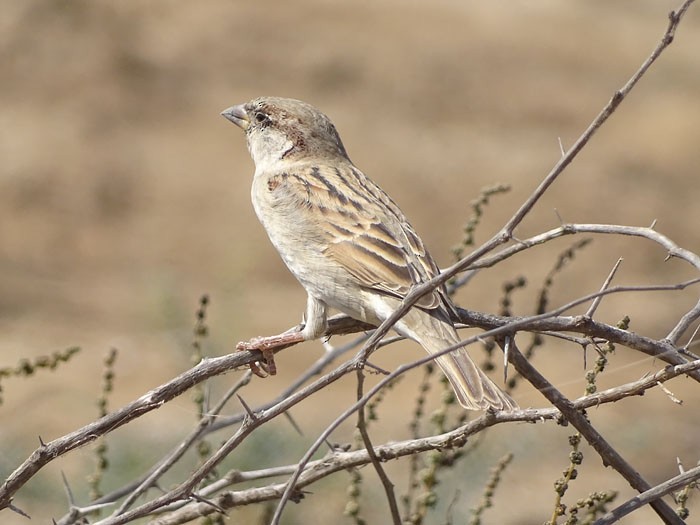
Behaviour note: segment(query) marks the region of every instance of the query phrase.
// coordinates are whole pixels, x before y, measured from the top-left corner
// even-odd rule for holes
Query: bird
[[[253,207],[270,240],[289,269],[307,292],[307,300],[303,328],[296,332],[251,341],[251,345],[238,348],[263,348],[262,339],[271,344],[313,340],[322,336],[327,328],[327,312],[332,308],[360,321],[378,326],[395,311],[412,288],[438,275],[440,270],[420,238],[394,200],[351,162],[340,136],[329,117],[312,105],[299,100],[277,97],[260,97],[225,110],[220,114],[244,131],[248,149],[255,166],[251,192]],[[397,333],[420,344],[430,354],[435,354],[461,342],[453,322],[454,305],[442,286],[421,297],[393,327]],[[460,406],[472,410],[517,410],[518,404],[494,383],[472,360],[463,347],[434,359],[451,384]]]

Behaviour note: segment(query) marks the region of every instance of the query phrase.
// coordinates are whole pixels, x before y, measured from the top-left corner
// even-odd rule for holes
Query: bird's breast
[[[313,212],[296,191],[292,191],[286,182],[287,174],[279,173],[272,175],[257,175],[254,179],[251,194],[254,209],[270,240],[289,269],[308,290],[310,282],[330,280],[335,269],[332,264],[323,254],[328,244],[327,232],[321,227]]]

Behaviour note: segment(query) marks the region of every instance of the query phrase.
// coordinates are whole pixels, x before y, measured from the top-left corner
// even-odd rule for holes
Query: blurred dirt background
[[[676,1],[499,2],[297,1],[138,2],[6,0],[0,20],[0,367],[79,344],[83,351],[53,373],[4,381],[0,421],[0,475],[3,479],[39,444],[70,432],[95,418],[103,356],[113,347],[119,350],[112,406],[119,407],[189,367],[194,314],[200,294],[211,295],[206,352],[215,356],[232,350],[236,341],[283,330],[298,323],[306,297],[273,251],[248,202],[252,167],[241,132],[218,115],[222,109],[264,94],[301,98],[322,108],[336,122],[353,161],[397,199],[441,265],[447,265],[471,211],[468,203],[485,187],[507,182],[513,191],[492,200],[477,238],[485,241],[513,212],[560,157],[559,140],[567,148],[657,44]],[[517,232],[521,238],[559,225],[555,210],[567,221],[647,225],[658,218],[657,229],[688,249],[700,251],[699,163],[700,109],[700,8],[695,5],[681,25],[676,41]],[[466,512],[477,503],[490,467],[509,449],[516,453],[485,522],[511,524],[543,523],[551,514],[554,481],[568,464],[567,428],[524,425],[493,429],[481,446],[443,481],[441,502],[431,523],[441,523],[452,499],[455,523],[466,523]],[[700,395],[696,383],[680,378],[668,387],[686,403],[678,407],[659,391],[590,413],[602,432],[652,484],[677,474],[676,457],[692,467],[699,458]],[[638,240],[599,238],[558,276],[551,297],[553,306],[597,289],[618,257],[625,257],[618,284],[674,283],[695,275],[684,263],[667,261],[662,249]],[[353,381],[347,379],[292,411],[305,436],[282,420],[259,431],[225,468],[255,468],[292,462],[355,395]],[[186,396],[109,436],[112,467],[102,486],[107,491],[138,475],[192,427],[196,407]],[[514,312],[531,313],[535,294],[560,252],[576,240],[568,237],[480,274],[457,299],[464,307],[497,312],[503,282],[525,274],[530,286],[515,296]],[[94,469],[91,445],[52,463],[17,495],[15,503],[42,524],[68,509],[59,472],[67,473],[79,505],[87,502],[85,477]],[[598,316],[611,324],[629,314],[632,330],[661,338],[698,299],[697,289],[605,299]],[[304,503],[289,509],[285,524],[342,521],[347,476],[314,486]],[[570,396],[582,394],[584,383],[580,349],[553,341],[538,352],[534,363]],[[271,398],[322,353],[321,343],[308,343],[278,357],[279,376],[252,384],[243,395],[253,407]],[[407,437],[416,372],[388,396],[373,433],[375,443]],[[615,488],[626,498],[633,493],[585,447],[586,461],[568,496],[570,503],[594,490]],[[621,348],[600,383],[609,387],[657,369],[662,365]],[[363,513],[369,523],[387,523],[387,511],[370,469],[364,469],[369,496]],[[422,354],[410,344],[381,352],[376,363],[390,368]],[[232,511],[230,523],[258,523],[261,507]],[[543,397],[524,386],[514,394],[522,406],[544,406]],[[643,511],[622,523],[657,523],[653,514]],[[404,491],[402,467],[391,464],[399,495]],[[352,425],[343,426],[333,440],[351,441]],[[232,373],[212,385],[218,393],[238,376]],[[5,510],[2,523],[27,523]]]

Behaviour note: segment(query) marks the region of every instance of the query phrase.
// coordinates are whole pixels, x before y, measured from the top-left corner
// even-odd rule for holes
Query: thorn
[[[334,445],[326,438],[324,441],[325,443],[329,448],[330,453],[334,453],[335,452],[337,447]]]
[[[74,496],[71,489],[66,476],[64,472],[62,471],[61,470],[61,475],[68,500],[70,507],[73,507],[75,504]]]
[[[679,472],[681,475],[685,473],[685,470],[681,461],[679,457],[676,457],[676,460]]]
[[[619,257],[615,264],[601,287],[599,291],[601,293],[608,289],[612,281],[620,266],[624,259]],[[590,307],[586,313],[585,316],[591,319],[601,302],[603,297],[604,296],[600,295],[594,299]]]
[[[292,426],[298,433],[300,436],[304,436],[304,435],[301,429],[288,411],[283,412],[283,413],[286,417]]]
[[[32,519],[31,518],[28,514],[17,507],[10,502],[9,504],[8,502],[8,508],[13,511],[28,519]]]
[[[511,344],[512,336],[509,335],[505,337],[504,352],[504,382],[507,382],[508,376],[508,367],[509,363],[508,358],[510,350]]]
[[[510,239],[516,243],[522,246],[527,246],[527,243],[514,235],[510,235]]]
[[[557,208],[554,208],[553,210],[558,220],[559,220],[560,226],[563,226],[565,223]]]
[[[312,494],[312,492],[295,489],[290,496],[289,500],[295,503],[299,503],[305,498],[305,494]]]
[[[352,449],[352,445],[349,443],[342,444],[336,443],[337,444],[332,444],[326,440],[327,444],[332,447],[332,451],[335,452],[337,451],[346,452],[350,451]]]
[[[605,355],[605,353],[603,349],[596,343],[594,346],[594,347],[596,351],[599,355],[600,357],[604,357]]]
[[[254,413],[249,406],[243,399],[239,394],[235,394],[248,415],[253,421],[257,420],[257,418]]]
[[[560,152],[562,157],[564,157],[566,156],[566,152],[563,146],[563,144],[561,138],[562,137],[558,137],[558,141]]]
[[[202,405],[202,415],[209,414],[210,408],[211,388],[211,384],[209,381],[206,385],[204,392],[204,399]]]
[[[45,448],[47,446],[45,442],[43,440],[41,436],[39,435],[38,437],[40,445],[41,448]]]
[[[700,325],[698,325],[695,329],[688,342],[684,345],[683,350],[688,350],[691,344],[692,344],[700,329]]]
[[[384,375],[389,375],[388,371],[378,366],[373,364],[368,361],[366,361],[364,366],[368,367],[373,370],[377,373]]]
[[[190,494],[190,498],[194,500],[205,504],[210,506],[215,509],[221,514],[226,516],[228,515],[225,509],[218,505],[214,502],[210,500],[196,494]]]
[[[649,229],[654,230],[657,223],[657,219],[654,219],[649,227]]]

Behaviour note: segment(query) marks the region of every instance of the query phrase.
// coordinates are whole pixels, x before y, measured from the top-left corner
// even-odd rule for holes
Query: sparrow
[[[222,115],[244,131],[249,151],[255,165],[251,194],[255,213],[287,267],[308,293],[303,327],[298,331],[252,341],[250,348],[263,348],[262,340],[271,344],[312,340],[324,335],[327,325],[327,311],[332,308],[363,322],[378,326],[395,311],[412,288],[438,275],[439,269],[420,238],[397,205],[383,190],[352,163],[334,125],[326,115],[308,103],[288,98],[263,97],[223,110]],[[431,355],[461,342],[452,320],[454,307],[443,286],[422,297],[392,328],[401,335],[418,343]],[[514,410],[518,408],[514,400],[491,381],[472,360],[463,347],[434,359],[450,382],[460,406],[474,410]]]

